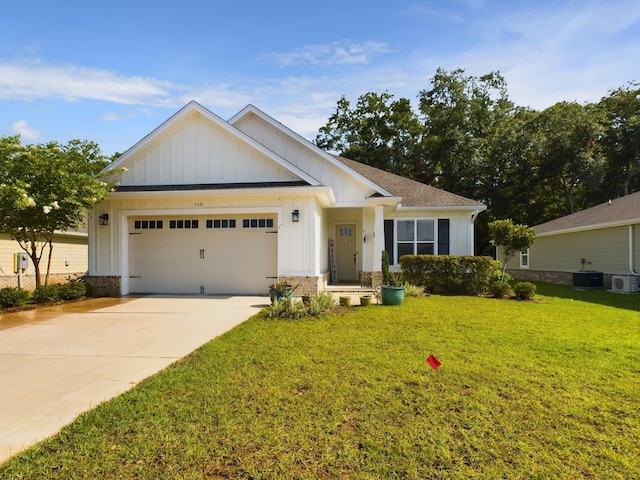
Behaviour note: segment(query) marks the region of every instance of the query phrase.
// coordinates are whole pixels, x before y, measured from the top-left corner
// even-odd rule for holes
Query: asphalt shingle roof
[[[640,191],[632,194],[565,216],[539,225],[534,227],[537,234],[547,234],[560,231],[585,228],[614,223],[640,223]]]
[[[441,207],[452,207],[463,206],[470,207],[485,208],[485,205],[477,201],[430,186],[368,165],[339,156],[335,156],[335,158],[350,168],[390,193],[395,196],[402,197],[402,205],[406,207],[428,207],[432,206]]]

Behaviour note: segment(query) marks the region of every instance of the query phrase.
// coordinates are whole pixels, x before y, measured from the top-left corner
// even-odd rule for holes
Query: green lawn
[[[231,479],[412,479],[449,478],[632,479],[640,476],[640,296],[617,296],[597,301],[587,293],[550,287],[538,302],[438,296],[408,299],[400,307],[356,307],[322,319],[287,321],[254,317],[131,391],[85,414],[56,437],[33,448],[0,466],[0,478],[121,479]],[[425,360],[432,353],[443,362],[439,370],[432,370]]]

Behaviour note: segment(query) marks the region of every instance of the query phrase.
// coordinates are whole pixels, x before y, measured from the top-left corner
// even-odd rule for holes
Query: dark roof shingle
[[[368,165],[339,156],[335,156],[335,158],[350,168],[390,193],[395,196],[402,197],[402,206],[407,207],[457,207],[461,206],[468,207],[485,208],[485,205],[477,201],[430,186]]]
[[[574,229],[581,229],[614,223],[636,223],[640,222],[640,191],[632,194],[559,218],[539,225],[534,227],[537,234],[545,234]]]

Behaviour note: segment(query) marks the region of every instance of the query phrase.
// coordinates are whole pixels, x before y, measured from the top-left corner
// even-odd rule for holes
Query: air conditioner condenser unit
[[[628,275],[612,275],[612,291],[620,293],[636,293],[640,291],[639,279],[638,276]]]

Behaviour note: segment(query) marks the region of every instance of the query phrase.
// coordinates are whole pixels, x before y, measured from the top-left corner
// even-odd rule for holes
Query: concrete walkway
[[[268,304],[268,297],[181,297],[146,296],[139,298],[89,300],[60,307],[0,316],[0,462],[57,432],[83,412],[129,389],[145,378],[159,371],[215,337],[231,329]]]

